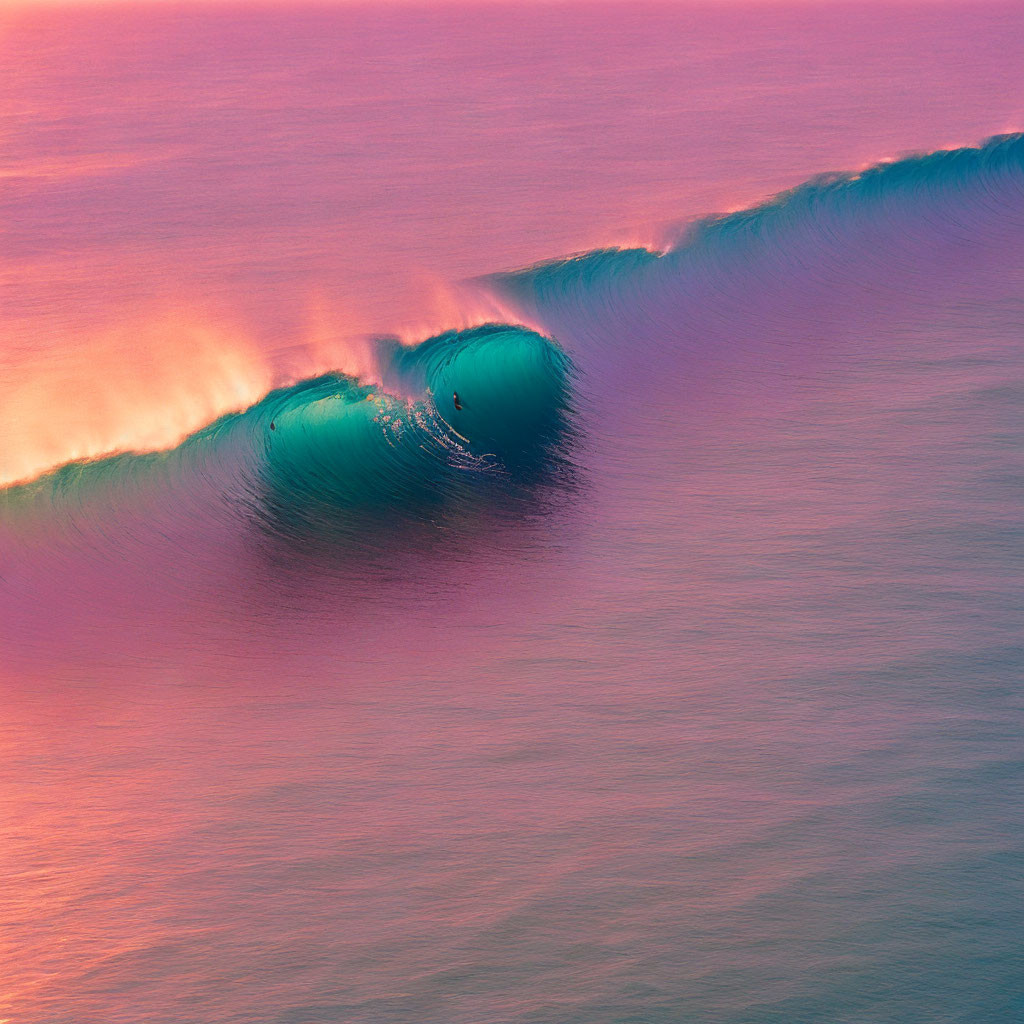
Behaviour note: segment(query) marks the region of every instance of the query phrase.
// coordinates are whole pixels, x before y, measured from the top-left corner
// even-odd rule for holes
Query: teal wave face
[[[550,340],[524,328],[490,325],[462,332],[451,331],[407,349],[389,341],[380,346],[385,387],[366,387],[340,375],[331,375],[268,399],[260,417],[265,455],[261,476],[267,488],[267,507],[292,526],[301,521],[324,522],[337,507],[366,512],[422,515],[438,503],[465,498],[497,478],[527,477],[551,463],[568,426],[571,365],[565,353]],[[398,398],[394,391],[414,397]]]
[[[476,456],[494,456],[507,465],[529,459],[539,450],[543,450],[560,431],[568,404],[569,384],[569,363],[562,350],[545,338],[529,330],[501,325],[489,325],[462,332],[450,331],[429,340],[414,348],[394,351],[391,361],[391,371],[403,385],[420,388],[431,397],[432,406],[463,445]]]
[[[369,386],[342,374],[329,374],[276,390],[246,411],[222,417],[168,452],[121,455],[66,466],[32,483],[3,492],[4,508],[76,514],[81,508],[117,504],[139,490],[172,489],[185,504],[194,504],[210,489],[251,516],[285,530],[330,523],[339,512],[366,513],[376,519],[392,514],[422,518],[438,505],[468,499],[493,482],[525,481],[559,462],[570,419],[571,362],[555,342],[521,326],[489,325],[464,331],[450,331],[409,348],[386,338],[378,344],[384,386]]]

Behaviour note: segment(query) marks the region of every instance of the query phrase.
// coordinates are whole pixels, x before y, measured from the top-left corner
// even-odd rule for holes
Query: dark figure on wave
[[[458,395],[457,392],[453,392],[453,397],[454,407],[456,411],[462,411],[462,407],[463,408]]]

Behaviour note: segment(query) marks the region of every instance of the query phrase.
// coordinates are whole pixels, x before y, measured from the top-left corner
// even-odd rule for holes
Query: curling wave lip
[[[571,415],[571,362],[556,342],[524,327],[491,324],[463,331],[450,331],[408,348],[392,338],[379,339],[377,356],[385,384],[377,387],[341,373],[328,374],[273,391],[245,412],[223,416],[170,451],[114,457],[71,464],[32,483],[2,492],[9,511],[40,500],[114,501],[133,485],[163,479],[167,487],[194,495],[198,479],[206,482],[218,497],[248,514],[289,530],[328,523],[343,509],[421,515],[426,507],[465,497],[475,485],[470,474],[525,478],[555,461]]]

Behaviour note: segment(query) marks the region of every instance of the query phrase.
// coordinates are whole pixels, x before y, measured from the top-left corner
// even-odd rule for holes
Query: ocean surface
[[[3,1024],[1015,1024],[1024,1010],[1024,136],[1024,7],[976,4],[278,6],[5,7],[0,22],[0,1017]]]

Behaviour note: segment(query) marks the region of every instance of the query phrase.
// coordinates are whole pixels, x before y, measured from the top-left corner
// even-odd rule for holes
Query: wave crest
[[[526,328],[508,325],[487,325],[463,331],[450,331],[408,348],[391,339],[380,339],[378,356],[384,385],[371,385],[337,372],[274,390],[244,412],[225,415],[167,452],[120,455],[68,465],[33,482],[1,492],[8,512],[47,504],[65,511],[151,489],[157,484],[172,484],[184,506],[210,491],[246,514],[283,531],[332,525],[340,513],[395,514],[424,518],[433,507],[465,498],[483,487],[528,481],[566,461],[564,448],[571,417],[571,361],[554,341]]]

